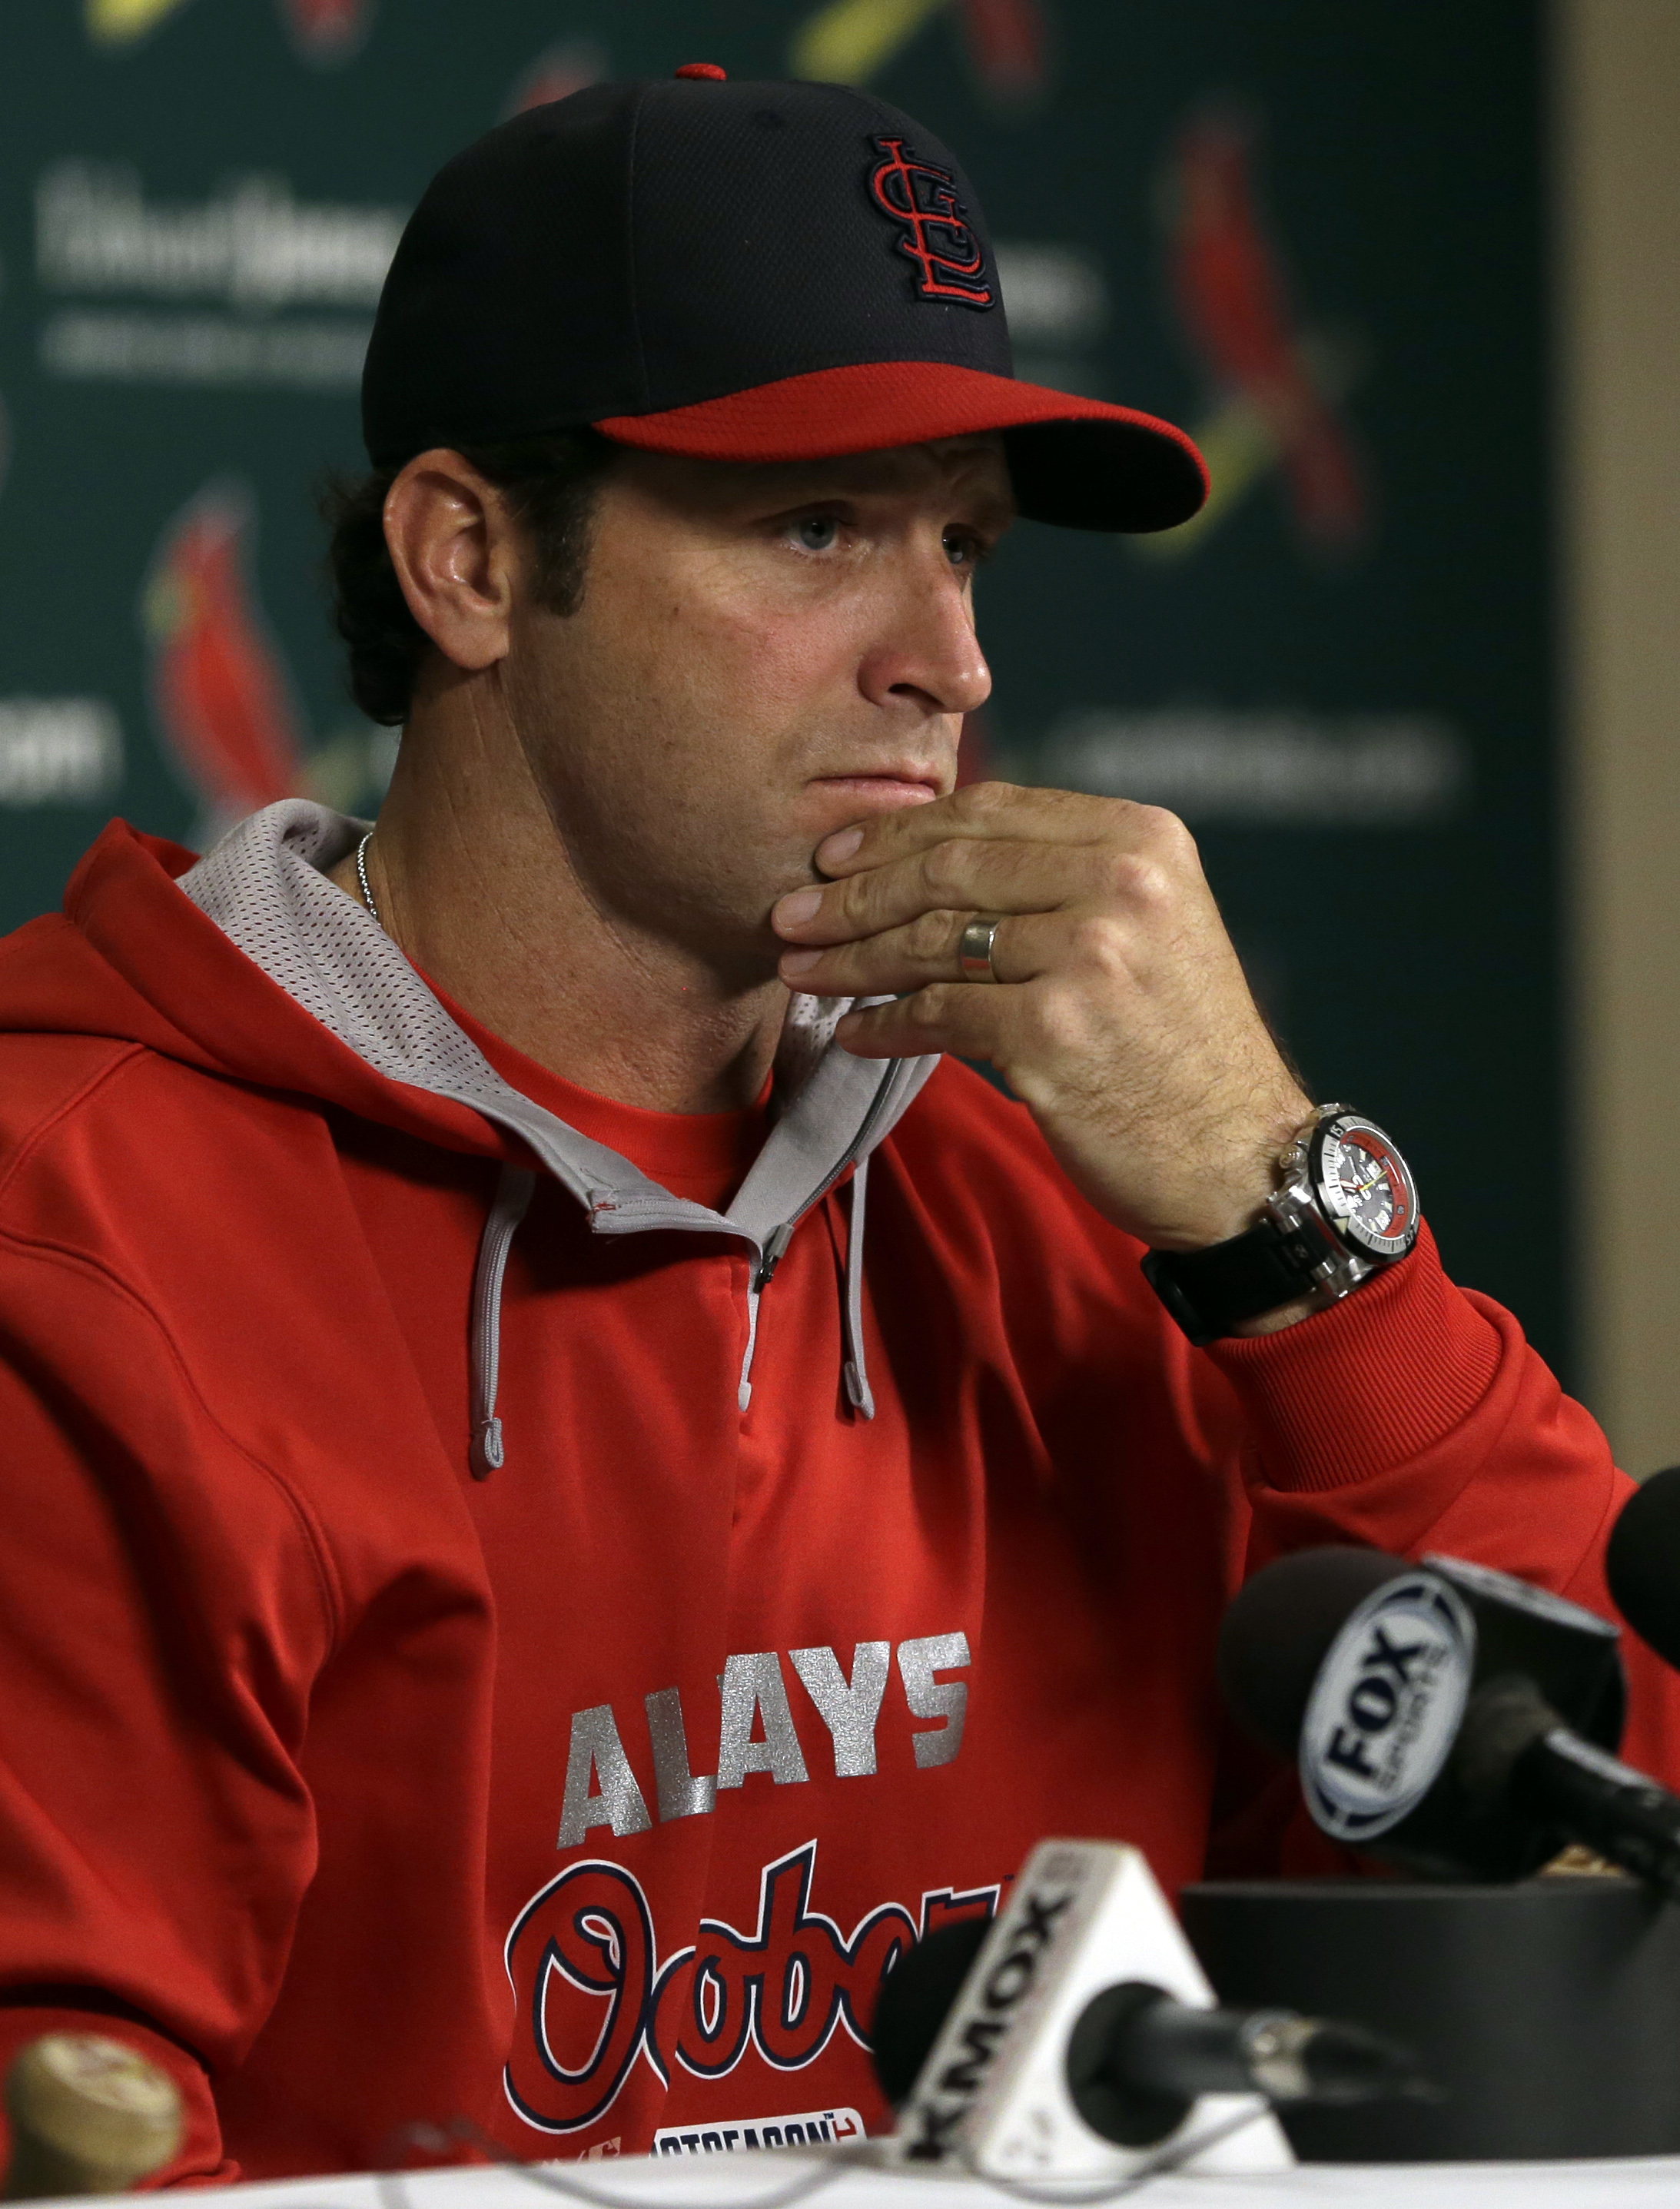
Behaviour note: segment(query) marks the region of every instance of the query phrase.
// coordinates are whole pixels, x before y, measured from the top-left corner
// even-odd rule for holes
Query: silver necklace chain
[[[358,845],[356,854],[356,866],[359,886],[365,906],[376,924],[383,928],[383,924],[370,884],[365,857],[374,831],[370,829]]]

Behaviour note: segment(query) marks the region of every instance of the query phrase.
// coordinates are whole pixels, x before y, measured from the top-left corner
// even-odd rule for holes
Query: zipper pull
[[[762,1293],[768,1285],[791,1241],[793,1230],[792,1223],[784,1223],[775,1227],[766,1239],[753,1285],[755,1293]]]

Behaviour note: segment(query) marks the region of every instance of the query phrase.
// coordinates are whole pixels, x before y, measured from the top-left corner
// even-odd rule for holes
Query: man
[[[1255,1558],[1332,1538],[1480,1556],[1602,1607],[1601,1544],[1620,1492],[1602,1440],[1496,1309],[1445,1282],[1393,1146],[1305,1096],[1255,1012],[1183,828],[1149,808],[954,781],[960,723],[987,695],[971,579],[1014,512],[1093,528],[1165,527],[1201,497],[1194,449],[1148,417],[1016,384],[980,217],[948,154],[905,117],[836,87],[726,82],[706,68],[665,83],[599,87],[503,126],[433,183],[392,268],[366,370],[371,489],[346,502],[334,556],[360,695],[406,731],[376,830],[293,800],[249,821],[203,860],[116,825],[0,964],[0,1406],[9,1479],[0,1572],[0,1962],[9,2048],[51,2022],[96,2016],[173,2068],[194,2115],[177,2176],[366,2166],[417,2122],[467,2121],[523,2156],[849,2136],[885,2121],[865,2048],[881,1973],[924,1930],[984,1911],[1044,1833],[1128,1836],[1174,1885],[1203,1868],[1216,1818],[1231,1864],[1311,1860],[1252,1777],[1221,1762],[1210,1651],[1223,1604]],[[1631,1753],[1672,1762],[1673,1697],[1638,1659]],[[944,1053],[991,1060],[1023,1102],[1008,1101]],[[1298,1135],[1326,1189],[1278,1161]]]

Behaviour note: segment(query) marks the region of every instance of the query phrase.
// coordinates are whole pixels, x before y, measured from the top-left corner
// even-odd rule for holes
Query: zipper
[[[791,1242],[796,1222],[785,1222],[771,1231],[763,1246],[752,1284],[754,1295],[761,1295],[769,1284]]]
[[[749,1283],[749,1335],[738,1389],[738,1406],[743,1413],[749,1408],[752,1393],[751,1371],[756,1345],[760,1298],[772,1279],[801,1219],[833,1189],[849,1165],[853,1165],[884,1110],[897,1073],[896,1066],[879,1085],[852,1141],[832,1171],[787,1219],[772,1230],[762,1245],[759,1261]]]
[[[854,1165],[872,1129],[885,1111],[887,1100],[897,1078],[900,1062],[893,1062],[893,1069],[879,1086],[852,1142],[834,1168],[796,1213],[788,1231],[834,1187],[847,1167]]]
[[[799,1221],[834,1188],[848,1167],[854,1165],[876,1122],[882,1116],[898,1071],[896,1061],[893,1069],[878,1086],[852,1140],[831,1172],[797,1208],[788,1219],[771,1231],[765,1241],[752,1285],[755,1295],[762,1293],[771,1281]]]

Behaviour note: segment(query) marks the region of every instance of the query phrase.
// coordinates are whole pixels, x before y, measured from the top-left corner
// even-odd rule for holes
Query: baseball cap
[[[384,283],[362,384],[364,437],[375,466],[394,466],[430,447],[501,442],[590,424],[616,442],[652,451],[744,463],[824,458],[985,431],[1002,431],[1019,509],[1029,518],[1086,529],[1152,532],[1184,521],[1206,498],[1207,470],[1186,433],[1147,412],[1017,380],[996,266],[978,202],[956,160],[932,133],[890,105],[851,87],[798,81],[731,81],[710,64],[689,64],[672,79],[595,85],[502,123],[446,165],[430,184],[406,228]]]

